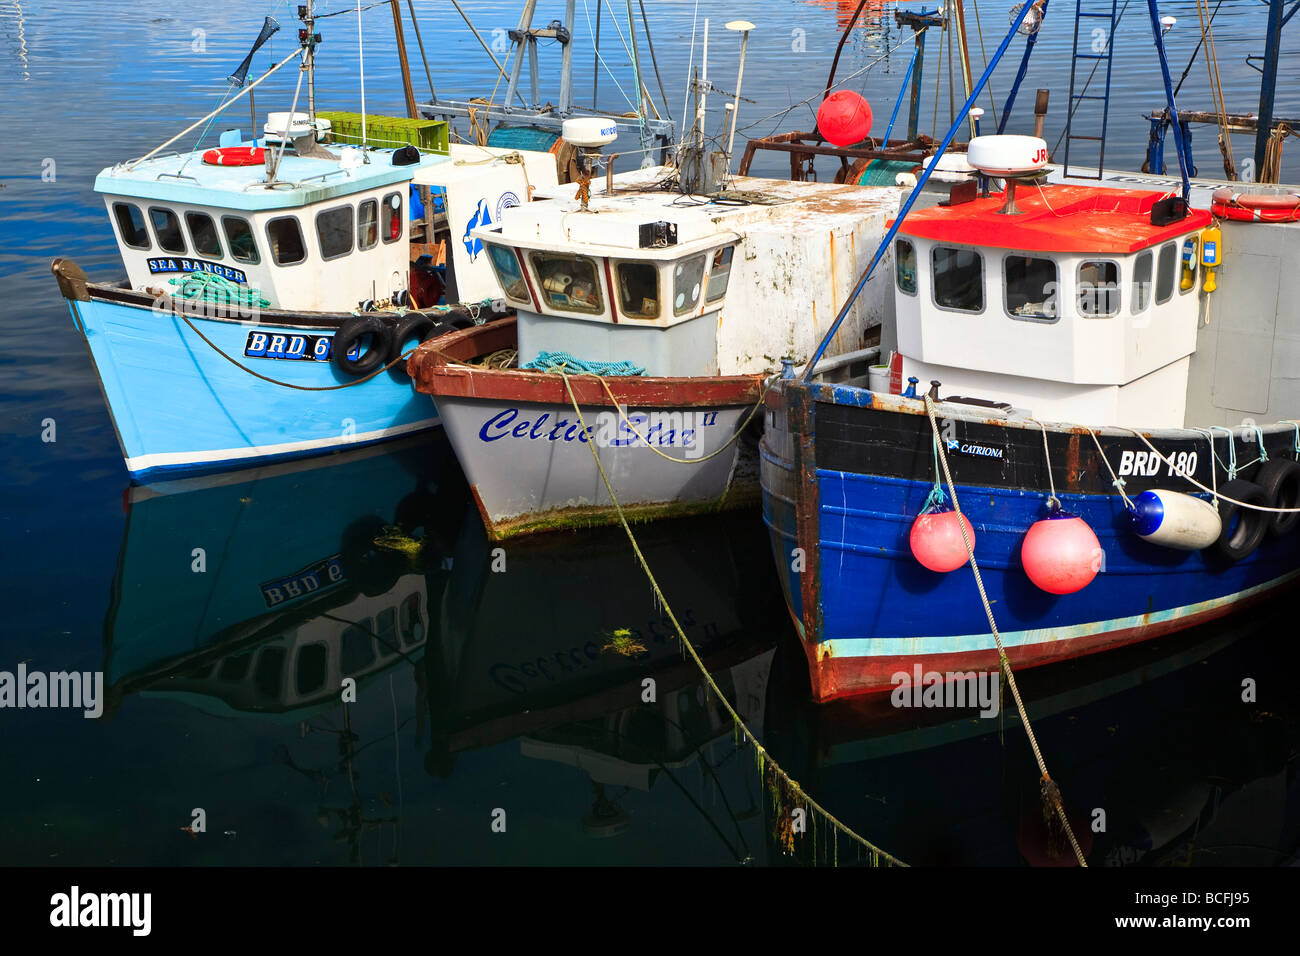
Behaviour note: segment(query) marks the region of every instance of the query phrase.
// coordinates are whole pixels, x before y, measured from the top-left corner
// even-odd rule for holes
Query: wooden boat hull
[[[676,516],[757,502],[757,477],[738,467],[745,437],[731,441],[754,409],[763,386],[763,375],[680,378],[570,376],[568,382],[559,374],[490,368],[465,363],[514,346],[514,322],[508,319],[488,326],[464,330],[425,345],[411,359],[407,368],[417,389],[434,398],[444,427],[467,476],[489,534],[495,539],[553,529],[617,522],[617,513],[591,451],[594,446],[618,501],[629,519]]]
[[[922,567],[909,550],[909,531],[933,486],[932,429],[923,405],[857,388],[784,383],[767,398],[768,422],[761,459],[764,514],[789,607],[799,629],[818,701],[893,690],[900,675],[998,670],[996,645],[970,569],[940,574]],[[1020,544],[1032,523],[1046,516],[1050,491],[1042,433],[1036,424],[989,417],[945,403],[938,414],[955,428],[945,443],[962,508],[975,529],[975,553],[1007,656],[1014,667],[1034,666],[1090,654],[1190,627],[1240,609],[1294,583],[1300,574],[1300,532],[1268,537],[1246,558],[1232,563],[1211,550],[1181,552],[1139,539],[1086,428],[1047,427],[1055,490],[1065,510],[1084,519],[1096,534],[1105,554],[1101,572],[1083,591],[1057,596],[1036,588],[1021,565]],[[1139,437],[1108,428],[1098,435],[1107,458],[1123,475],[1130,496],[1155,487],[1192,493],[1195,489],[1165,467],[1135,466],[1149,451]],[[1152,433],[1151,440],[1162,453],[1189,464],[1189,475],[1210,485],[1210,443],[1205,434],[1183,429]],[[1258,456],[1251,434],[1216,432],[1215,452],[1223,462],[1230,461],[1229,440],[1243,463]],[[1287,424],[1261,430],[1270,458],[1296,456],[1296,430]],[[1243,464],[1238,476],[1249,480],[1260,466]]]

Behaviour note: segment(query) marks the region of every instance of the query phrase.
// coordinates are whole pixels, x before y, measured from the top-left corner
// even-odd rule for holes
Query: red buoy
[[[840,147],[848,146],[861,142],[869,136],[872,124],[872,112],[869,103],[858,93],[848,90],[839,90],[825,98],[817,111],[817,125],[822,136],[833,145]]]
[[[975,543],[974,529],[964,515],[959,517],[954,510],[924,511],[914,521],[910,534],[910,546],[913,554],[920,563],[930,570],[945,573],[956,569],[967,563],[969,557],[960,526],[965,526],[973,550]]]
[[[1022,564],[1027,574],[1036,586],[1049,593],[1061,595],[1075,593],[1088,585],[1100,570],[1103,554],[1098,538],[1088,524],[1082,519],[1059,511],[1032,524],[1022,543]]]

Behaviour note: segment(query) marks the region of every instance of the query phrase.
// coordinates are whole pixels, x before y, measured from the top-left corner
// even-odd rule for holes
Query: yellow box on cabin
[[[398,147],[412,144],[422,151],[448,155],[449,151],[449,133],[446,121],[367,114],[364,118],[367,144],[380,147]],[[362,144],[362,114],[342,111],[317,111],[317,117],[331,121],[332,142],[358,145]]]

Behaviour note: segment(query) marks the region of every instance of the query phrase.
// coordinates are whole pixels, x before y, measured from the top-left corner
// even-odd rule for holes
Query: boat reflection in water
[[[1253,866],[1300,862],[1300,783],[1292,760],[1300,743],[1300,713],[1276,677],[1297,664],[1297,648],[1272,639],[1284,632],[1280,609],[1245,622],[1209,625],[1143,647],[1025,672],[1017,679],[1048,768],[1063,794],[1071,824],[1090,866],[1174,865]],[[794,685],[780,672],[805,670],[798,652],[782,655],[769,697],[769,745],[811,794],[852,826],[913,865],[1076,865],[1067,841],[1045,827],[1036,765],[1008,693],[1000,717],[980,719],[976,710],[894,708],[886,695],[818,706],[796,693],[783,699],[776,689]],[[1257,699],[1246,701],[1245,680],[1252,680]]]
[[[179,702],[181,719],[214,742],[212,790],[229,790],[226,803],[276,807],[316,858],[334,859],[309,824],[313,816],[354,862],[493,862],[502,851],[486,821],[498,805],[509,809],[511,834],[544,825],[545,841],[511,842],[506,859],[562,863],[591,853],[591,836],[620,836],[601,859],[616,861],[736,862],[762,856],[764,841],[752,752],[738,746],[731,720],[705,690],[696,666],[684,656],[620,529],[512,543],[503,551],[490,542],[443,439],[435,435],[401,447],[130,490],[127,527],[105,629],[106,715]],[[638,529],[641,546],[714,677],[756,733],[761,733],[773,648],[788,631],[761,524],[743,517],[719,516]],[[220,777],[221,751],[251,751],[259,756]],[[411,554],[377,547],[374,541],[396,528]],[[483,825],[450,827],[444,809]],[[515,796],[493,792],[517,777]],[[546,820],[530,819],[528,806],[541,804]],[[356,680],[355,702],[343,692],[346,678]],[[485,765],[494,788],[481,785]]]
[[[138,734],[139,718],[155,721],[149,742],[183,735],[187,751],[158,750],[155,771],[194,786],[239,840],[198,844],[208,862],[631,863],[811,863],[853,864],[859,857],[819,821],[784,851],[782,819],[753,758],[679,646],[619,528],[498,543],[489,540],[443,438],[254,472],[134,489],[105,634],[108,729],[116,736]],[[1043,826],[1036,768],[1007,699],[1002,718],[979,719],[974,711],[893,708],[888,695],[812,705],[803,656],[785,615],[761,525],[741,514],[637,527],[647,561],[714,677],[753,731],[808,792],[860,833],[911,864],[1070,864]],[[1034,726],[1091,865],[1272,864],[1295,857],[1299,792],[1289,758],[1300,742],[1297,715],[1272,680],[1297,666],[1300,648],[1271,638],[1283,625],[1262,616],[1234,627],[1215,625],[1179,638],[1024,673],[1019,679]],[[411,554],[377,547],[374,540],[393,527],[423,545]],[[1245,678],[1258,679],[1258,702],[1242,700]],[[357,681],[355,700],[344,701],[344,679]],[[498,809],[507,821],[504,835],[491,828]]]

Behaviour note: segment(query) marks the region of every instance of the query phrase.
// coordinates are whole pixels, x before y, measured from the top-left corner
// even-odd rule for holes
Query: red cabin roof
[[[1186,218],[1166,226],[1151,225],[1151,206],[1169,193],[1064,185],[1043,186],[1020,185],[1015,195],[1020,215],[1002,215],[997,212],[1005,203],[1005,194],[997,193],[955,206],[934,206],[909,213],[899,234],[957,244],[1039,252],[1128,254],[1208,226],[1212,217],[1207,210],[1193,209]]]

